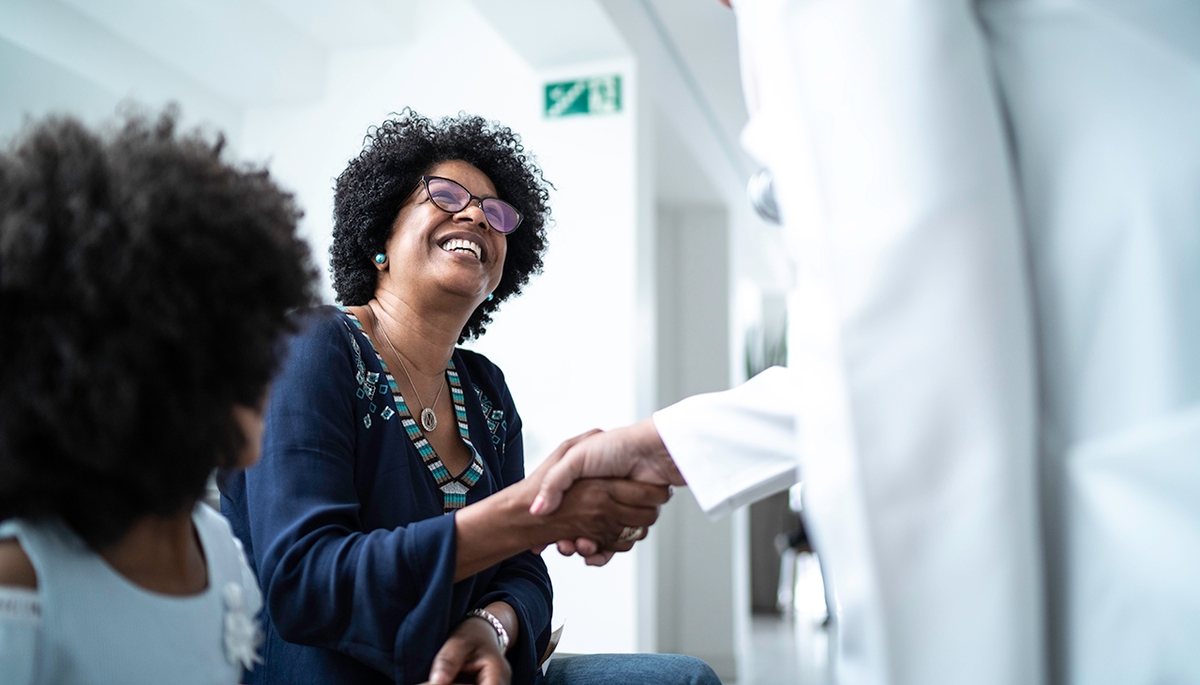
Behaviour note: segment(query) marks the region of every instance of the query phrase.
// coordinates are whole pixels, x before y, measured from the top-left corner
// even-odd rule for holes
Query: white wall
[[[729,315],[730,309],[728,236],[729,226],[726,210],[710,203],[689,202],[683,205],[663,201],[658,208],[658,400],[662,406],[694,394],[729,388]],[[660,651],[686,653],[702,658],[727,682],[738,676],[736,576],[736,522],[730,518],[711,522],[684,487],[664,509],[654,534],[659,581],[657,603],[658,622],[657,646]],[[686,167],[673,166],[676,173],[686,175]],[[671,185],[663,182],[661,189],[670,193]],[[659,137],[669,145],[670,133]],[[669,164],[670,156],[659,160]]]

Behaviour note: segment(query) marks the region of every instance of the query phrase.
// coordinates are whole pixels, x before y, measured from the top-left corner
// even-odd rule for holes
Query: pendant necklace
[[[403,359],[397,352],[388,335],[375,313],[374,308],[370,307],[373,320],[374,318],[375,328],[381,332],[393,354],[400,363],[401,367],[410,383],[421,409],[419,416],[421,425],[426,432],[431,432],[437,429],[438,420],[432,407],[427,407],[423,404],[416,387],[407,369]],[[434,401],[434,406],[440,398],[444,383],[439,384],[437,396]]]

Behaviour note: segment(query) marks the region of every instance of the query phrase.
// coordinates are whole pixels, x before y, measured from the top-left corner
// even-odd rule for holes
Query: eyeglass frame
[[[511,235],[522,225],[524,218],[523,214],[512,204],[497,197],[482,198],[474,195],[464,186],[453,179],[432,175],[421,175],[410,196],[422,187],[425,189],[428,201],[442,211],[452,214],[462,211],[475,202],[480,209],[489,228],[505,236]],[[431,179],[443,181],[454,184],[467,193],[468,197],[466,204],[456,210],[447,209],[436,201],[429,189],[428,183]],[[506,232],[497,229],[488,218],[483,206],[484,200],[492,200],[510,208],[517,215],[517,223],[510,231]]]

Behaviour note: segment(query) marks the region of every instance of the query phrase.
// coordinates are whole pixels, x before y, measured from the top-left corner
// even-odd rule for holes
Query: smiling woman
[[[269,401],[261,466],[224,481],[222,507],[246,547],[265,592],[266,662],[247,677],[256,683],[447,683],[464,674],[485,685],[544,682],[554,685],[618,682],[716,683],[712,670],[694,658],[653,655],[569,658],[552,662],[546,676],[537,668],[549,644],[552,591],[546,566],[531,550],[561,539],[585,537],[628,550],[669,496],[664,488],[626,481],[584,480],[567,494],[565,506],[549,519],[528,515],[541,472],[524,479],[522,424],[501,371],[483,356],[455,346],[482,333],[499,304],[519,291],[542,265],[549,197],[540,171],[510,129],[469,115],[434,122],[408,111],[376,128],[336,183],[332,278],[343,307],[322,309],[308,316]]]
[[[518,138],[510,129],[490,123],[479,117],[448,118],[436,123],[407,109],[397,117],[381,124],[369,134],[366,147],[341,175],[336,185],[334,235],[330,256],[334,285],[339,301],[349,306],[366,304],[375,294],[380,271],[372,258],[384,250],[398,218],[397,212],[405,201],[411,199],[423,175],[441,176],[433,170],[438,164],[457,160],[469,164],[484,176],[491,193],[472,192],[477,197],[497,197],[514,208],[522,218],[519,229],[507,236],[501,279],[492,292],[493,297],[479,304],[472,312],[458,342],[483,334],[491,315],[503,301],[519,293],[532,275],[540,272],[546,244],[545,227],[550,218],[548,185]]]

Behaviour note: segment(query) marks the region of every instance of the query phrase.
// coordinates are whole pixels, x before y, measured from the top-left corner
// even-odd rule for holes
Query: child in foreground
[[[153,119],[130,113],[115,130],[98,135],[69,117],[33,122],[0,155],[0,675],[4,685],[109,683],[171,685],[234,684],[259,659],[261,594],[226,520],[200,501],[214,468],[246,468],[258,459],[262,407],[282,337],[290,332],[287,313],[314,301],[314,274],[307,248],[296,233],[297,206],[264,171],[222,162],[223,140],[179,132],[171,110]]]

